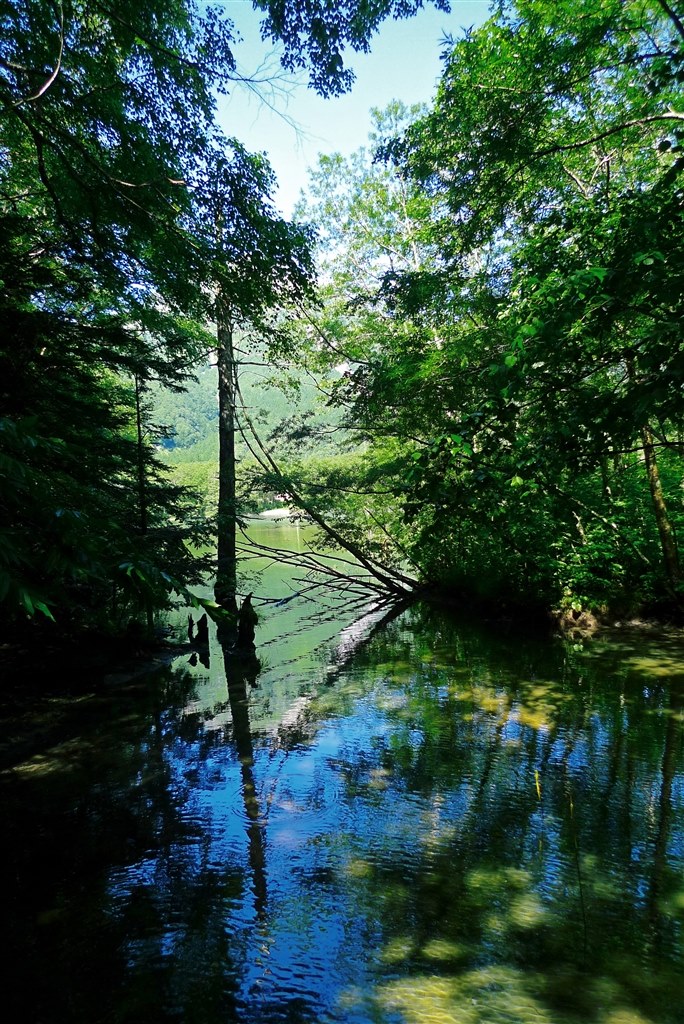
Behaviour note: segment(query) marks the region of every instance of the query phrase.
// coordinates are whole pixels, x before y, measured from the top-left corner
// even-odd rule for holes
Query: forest
[[[178,594],[187,602],[208,572],[217,574],[214,614],[233,609],[240,586],[235,540],[243,515],[268,505],[274,495],[309,519],[364,567],[373,590],[405,599],[416,595],[507,610],[680,619],[684,600],[678,537],[684,529],[682,458],[684,454],[684,21],[671,0],[500,0],[482,26],[444,43],[441,81],[430,107],[375,110],[368,145],[352,156],[321,155],[292,221],[282,218],[274,205],[274,176],[265,159],[219,129],[215,97],[241,85],[234,57],[235,29],[223,7],[182,1],[15,0],[0,15],[1,150],[0,595],[4,636],[31,629],[120,631],[136,620],[148,624]],[[284,69],[304,69],[319,94],[334,96],[353,85],[347,52],[367,50],[382,19],[410,17],[422,0],[296,4],[255,0],[263,39],[280,43]]]
[[[0,959],[0,992],[11,1024],[682,1024],[684,998],[684,592],[679,537],[684,535],[684,15],[676,0],[280,0],[11,0],[0,5],[0,779],[4,853],[0,916],[12,938]],[[433,97],[368,93],[368,141],[349,145],[334,114],[335,141],[313,161],[298,204],[284,216],[275,171],[226,112],[233,96],[292,81],[332,112],[395,30],[407,31],[417,64],[424,18],[447,18],[447,10],[478,13],[478,23],[442,40]],[[253,79],[240,59],[241,36],[253,32],[254,53],[274,54]]]

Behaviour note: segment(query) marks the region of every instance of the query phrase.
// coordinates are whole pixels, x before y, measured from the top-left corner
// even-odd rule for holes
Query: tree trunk
[[[641,429],[642,444],[654,511],[660,539],[666,571],[670,586],[675,593],[680,579],[680,570],[678,552],[675,534],[668,512],[661,484],[652,433],[648,425]]]
[[[237,612],[236,596],[237,582],[236,528],[235,408],[236,403],[235,372],[232,319],[229,304],[220,294],[217,303],[217,353],[219,420],[219,484],[217,526],[217,572],[214,592],[217,603],[230,612]]]
[[[136,423],[137,435],[137,474],[139,509],[139,528],[142,535],[147,534],[148,521],[147,498],[144,445],[142,405],[140,380],[136,373],[135,378]],[[145,600],[145,610],[147,630],[151,636],[154,628],[154,616],[151,601],[148,596]]]
[[[139,516],[139,526],[141,534],[145,534],[147,530],[147,505],[145,471],[145,462],[142,411],[140,382],[136,373],[135,381],[136,422],[137,434],[137,477],[139,506],[138,510]]]

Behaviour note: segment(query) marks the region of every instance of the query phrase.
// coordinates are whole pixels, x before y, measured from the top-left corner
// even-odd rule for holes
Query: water
[[[632,638],[594,643],[586,649],[460,621],[433,609],[418,606],[385,623],[376,613],[354,629],[347,613],[304,630],[310,606],[262,606],[263,669],[226,661],[213,636],[208,669],[185,658],[146,681],[105,690],[71,705],[54,736],[0,774],[4,829],[3,919],[9,941],[3,957],[5,1020],[48,1024],[347,1022],[351,1024],[670,1024],[684,1022],[684,763],[683,759],[684,651],[675,641]],[[287,633],[278,640],[278,615]]]

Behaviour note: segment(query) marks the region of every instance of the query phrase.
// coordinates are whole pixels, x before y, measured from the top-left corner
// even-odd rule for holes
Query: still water
[[[213,636],[208,667],[183,658],[148,679],[110,687],[72,703],[57,736],[23,757],[20,746],[0,777],[3,817],[3,1020],[39,1024],[104,1024],[332,1022],[367,1024],[679,1024],[684,1021],[684,649],[673,641],[623,637],[577,649],[567,643],[464,622],[430,607],[415,607],[393,618],[371,615],[355,626],[343,609],[312,622],[310,603],[264,604],[258,637],[261,669],[226,658]],[[289,584],[273,565],[262,590]],[[274,527],[290,546],[298,542],[288,527]]]

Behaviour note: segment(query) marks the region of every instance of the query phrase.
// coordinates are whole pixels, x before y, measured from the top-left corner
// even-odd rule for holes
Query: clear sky
[[[244,86],[236,85],[230,96],[219,100],[219,120],[226,133],[237,137],[249,150],[267,153],[279,183],[276,199],[282,213],[289,216],[302,188],[307,184],[307,167],[314,165],[318,153],[342,152],[347,155],[366,143],[370,125],[369,110],[373,107],[383,108],[394,98],[409,104],[429,101],[434,94],[441,67],[441,43],[446,33],[458,38],[465,27],[481,24],[489,14],[489,0],[452,0],[452,13],[446,16],[430,5],[413,18],[395,22],[386,21],[372,40],[370,54],[348,54],[347,61],[358,76],[350,94],[325,101],[306,86],[306,75],[288,76],[281,81],[261,86],[266,102]],[[223,5],[245,40],[236,49],[240,73],[253,75],[267,54],[267,45],[260,40],[258,21],[250,0],[224,0]],[[265,77],[282,72],[276,56],[271,55],[270,69],[260,72]]]

